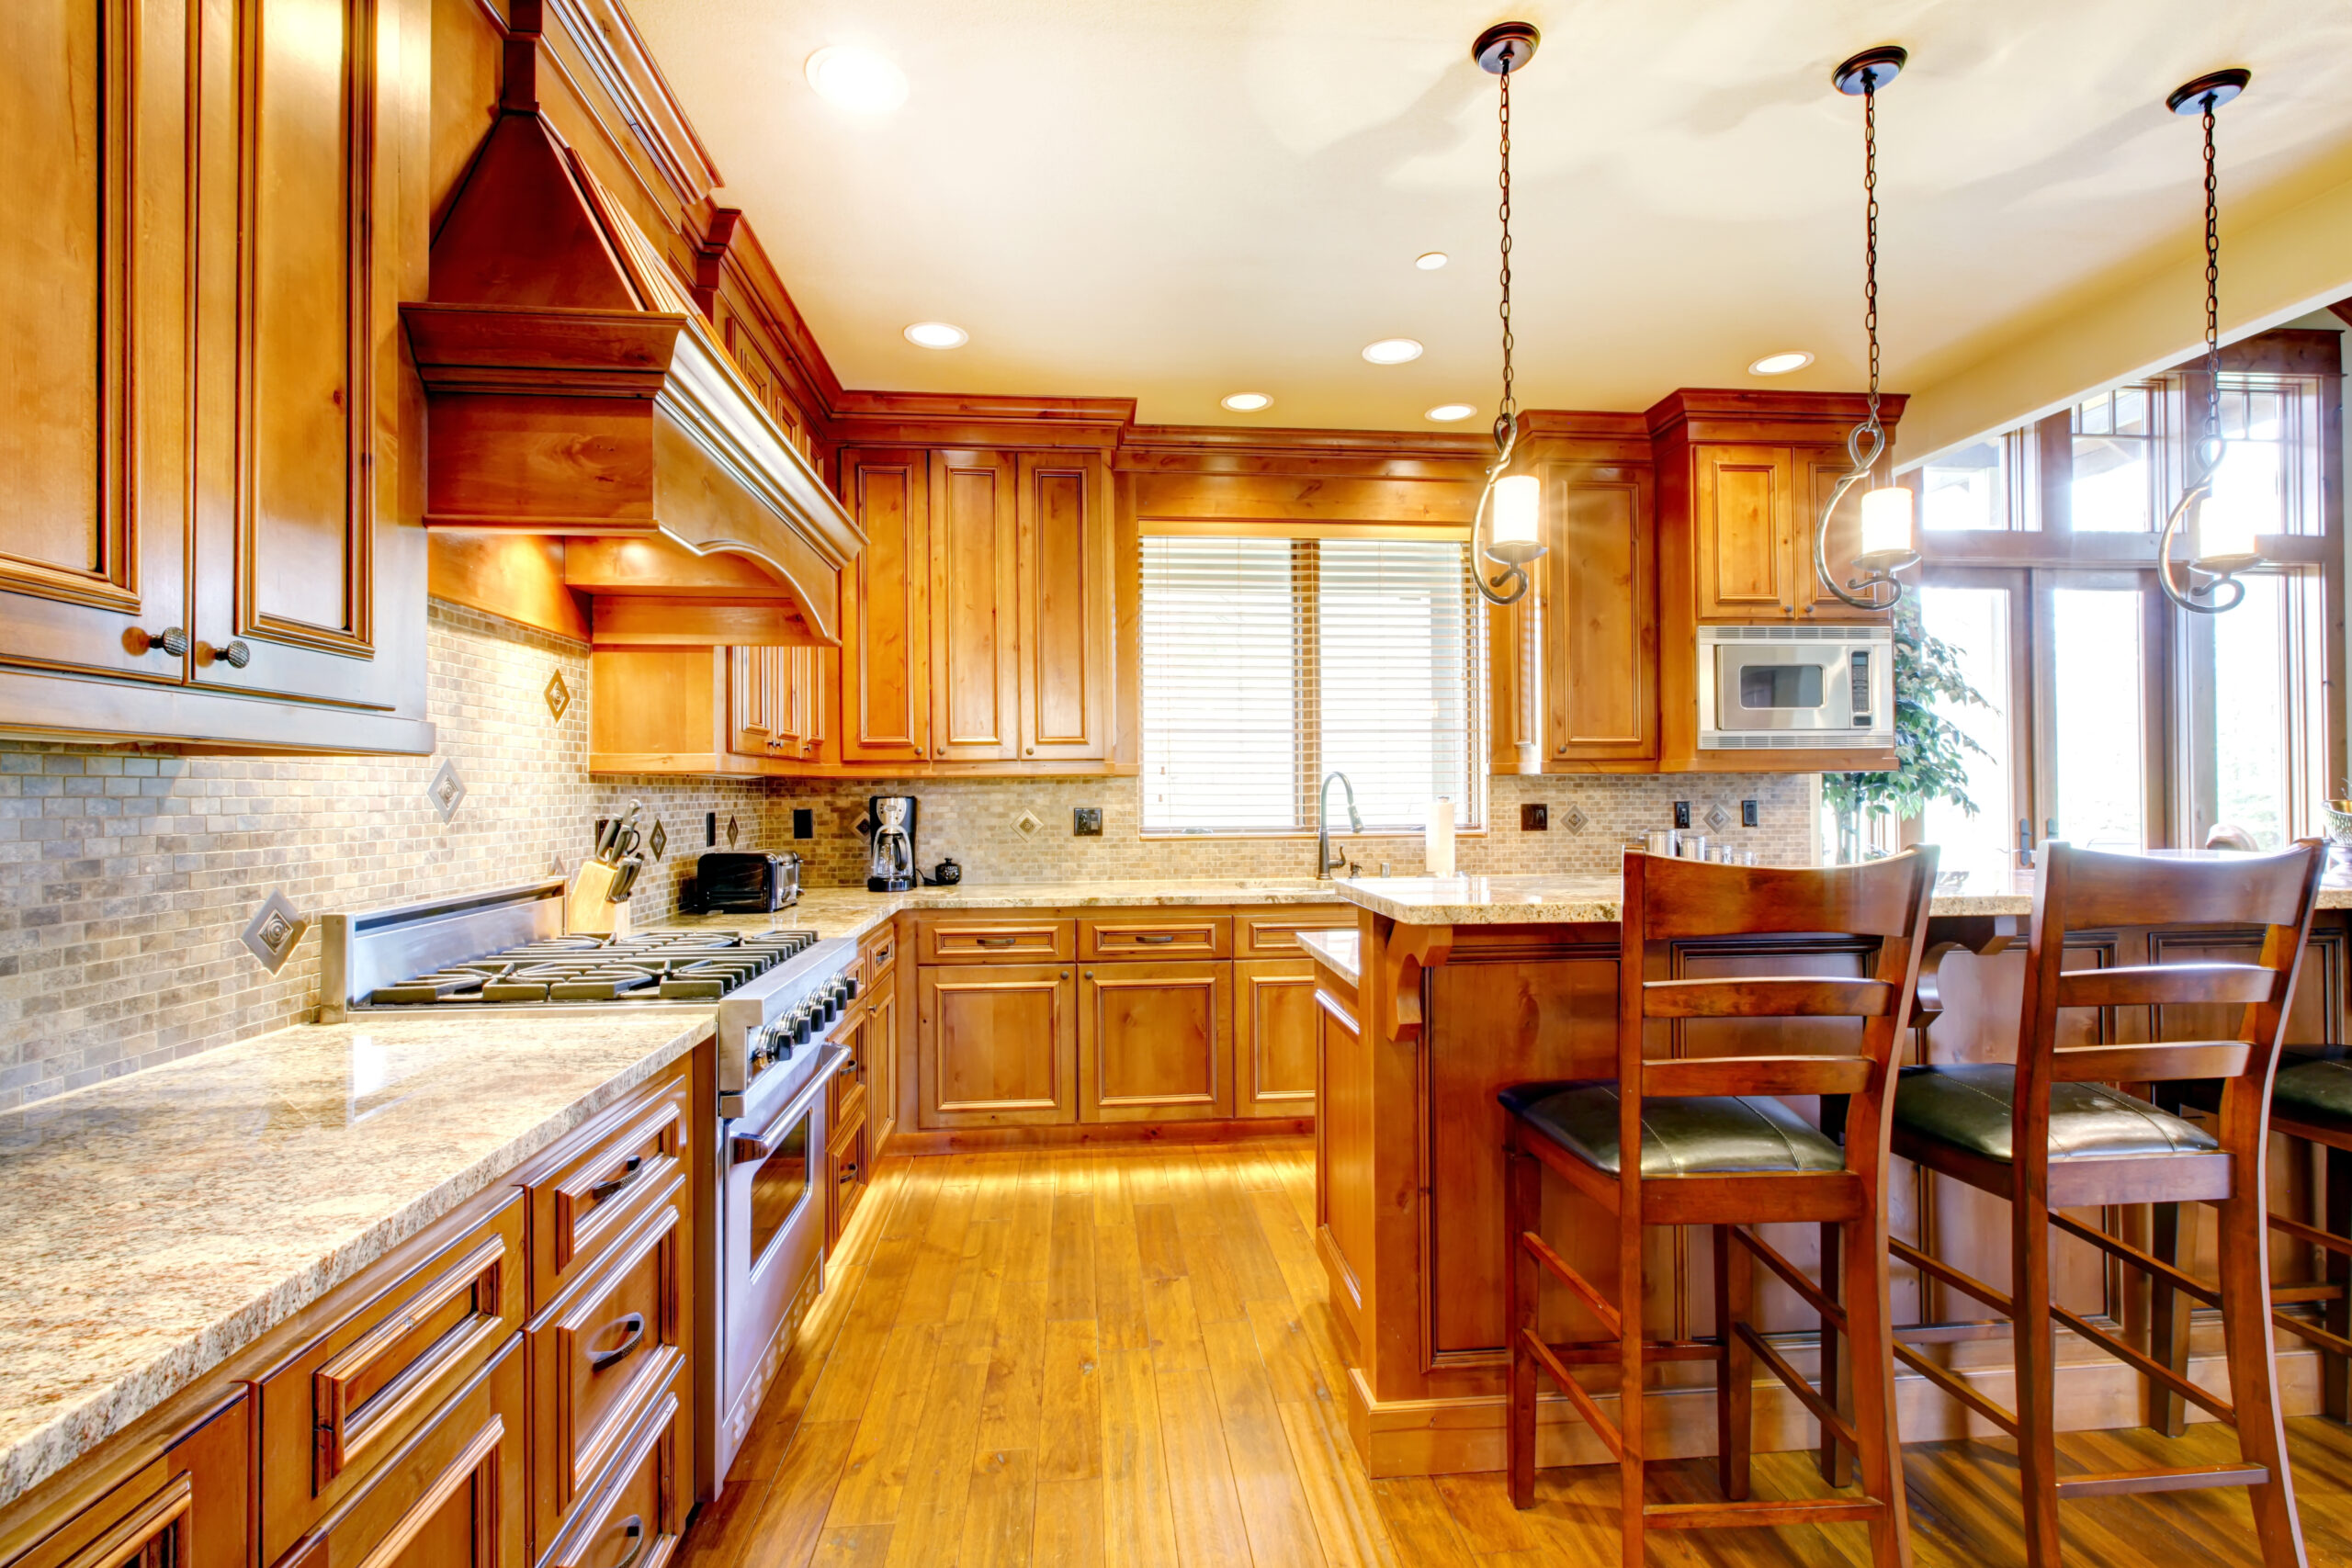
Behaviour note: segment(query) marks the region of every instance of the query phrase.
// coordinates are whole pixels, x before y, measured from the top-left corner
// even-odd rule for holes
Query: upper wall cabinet
[[[0,423],[0,728],[98,739],[175,739],[259,750],[424,751],[424,549],[396,437],[411,389],[396,344],[396,301],[424,272],[419,188],[424,85],[389,73],[425,69],[430,20],[425,0],[257,0],[195,8],[184,0],[26,0],[0,8],[12,88],[0,113],[11,154],[0,166],[1,340],[8,344],[10,416]]]
[[[840,457],[841,493],[866,536],[866,547],[843,582],[841,757],[844,766],[899,765],[956,772],[1016,773],[1060,763],[1098,769],[1108,761],[1113,671],[1113,543],[1104,467],[1099,454],[850,446]]]

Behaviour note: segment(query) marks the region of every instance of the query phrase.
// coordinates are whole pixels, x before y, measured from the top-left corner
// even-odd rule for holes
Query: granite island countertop
[[[743,913],[682,915],[659,924],[749,931],[808,929],[824,937],[860,938],[901,910],[1236,906],[1325,905],[1345,902],[1339,882],[1295,879],[1238,880],[1169,879],[967,884],[887,895],[853,887],[805,887],[796,905],[771,914]]]
[[[1342,899],[1399,922],[1419,925],[1572,923],[1612,924],[1620,920],[1623,905],[1623,878],[1613,874],[1520,875],[1347,879],[1335,884]],[[1992,881],[1958,881],[1931,897],[1930,917],[2023,916],[2031,914],[2033,879],[2030,872]],[[2316,905],[2321,909],[2352,908],[2352,879],[2324,882]]]
[[[383,1017],[348,1024],[296,1026],[73,1091],[0,1117],[0,1506],[58,1472],[688,1052],[711,1032],[708,1012],[671,1010],[519,1016]]]

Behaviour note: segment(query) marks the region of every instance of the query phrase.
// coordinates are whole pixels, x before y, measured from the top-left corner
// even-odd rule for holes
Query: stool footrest
[[[1804,1501],[1757,1501],[1645,1505],[1642,1511],[1645,1525],[1656,1529],[1679,1529],[1773,1527],[1792,1525],[1866,1521],[1885,1517],[1887,1504],[1878,1499],[1864,1497]]]
[[[2275,1325],[2304,1339],[2330,1354],[2352,1358],[2352,1341],[2286,1314],[2274,1311],[2272,1316]]]
[[[2260,1464],[2109,1472],[2061,1477],[2054,1485],[2060,1500],[2102,1495],[2196,1489],[2219,1486],[2258,1485],[2271,1481],[2271,1470]]]
[[[1860,1438],[1852,1427],[1823,1394],[1813,1388],[1768,1340],[1743,1321],[1733,1324],[1734,1334],[1761,1360],[1829,1433],[1851,1450],[1860,1453]]]
[[[1994,1403],[1956,1374],[1898,1339],[1891,1345],[1894,1357],[1967,1408],[1974,1412],[2013,1438],[2018,1434],[2019,1423],[2015,1415]]]
[[[1575,1292],[1600,1321],[1605,1332],[1613,1336],[1622,1332],[1622,1318],[1618,1307],[1579,1274],[1540,1235],[1531,1230],[1521,1235],[1521,1245],[1552,1275]]]
[[[1571,1377],[1566,1365],[1553,1353],[1552,1349],[1532,1330],[1521,1331],[1524,1348],[1552,1378],[1568,1401],[1614,1456],[1623,1460],[1624,1453],[1623,1438],[1617,1426],[1603,1414],[1594,1397]]]

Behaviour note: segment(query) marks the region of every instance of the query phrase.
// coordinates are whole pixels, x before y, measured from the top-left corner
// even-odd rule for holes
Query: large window
[[[1433,800],[1450,798],[1463,825],[1483,820],[1476,626],[1464,545],[1440,539],[1181,536],[1143,539],[1141,599],[1143,827],[1147,832],[1293,832],[1314,829],[1317,788],[1328,770],[1347,774],[1367,829],[1419,831]]]
[[[2218,616],[2180,613],[2161,599],[2154,570],[2155,534],[2193,462],[2188,434],[2201,428],[2206,384],[2199,364],[2083,399],[2044,421],[1927,459],[1913,469],[1933,530],[1924,535],[1921,606],[1926,630],[1951,645],[1989,705],[1943,708],[1984,750],[1969,760],[1967,789],[1979,812],[1933,806],[1909,831],[1942,847],[1947,867],[1993,878],[2026,867],[2031,843],[2053,836],[2085,846],[2130,850],[2201,846],[2218,830],[2267,848],[2314,830],[2326,781],[2343,772],[2343,716],[2328,695],[2344,654],[2329,638],[2328,583],[2343,535],[2329,478],[2339,461],[2328,437],[2340,397],[2337,332],[2286,329],[2229,347],[2219,396],[2228,455],[2209,505],[2251,520],[2269,564],[2245,578],[2245,603]],[[2018,538],[2021,491],[2032,503],[2031,538]]]

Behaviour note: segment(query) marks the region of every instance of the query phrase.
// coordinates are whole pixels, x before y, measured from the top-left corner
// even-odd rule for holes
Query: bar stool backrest
[[[2047,1165],[2050,1089],[2060,1082],[2151,1082],[2223,1078],[2222,1119],[2264,1116],[2324,865],[2325,846],[2304,839],[2276,853],[2120,854],[2049,842],[2039,857],[2019,1040],[2014,1150],[2024,1167]],[[2070,970],[2063,968],[2069,932],[2179,927],[2263,927],[2263,943],[2255,961],[2135,964]],[[2161,1032],[2162,1008],[2218,1004],[2243,1007],[2233,1039],[2059,1045],[2061,1009],[2148,1008],[2153,1029]]]

